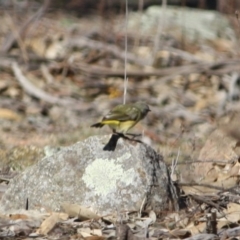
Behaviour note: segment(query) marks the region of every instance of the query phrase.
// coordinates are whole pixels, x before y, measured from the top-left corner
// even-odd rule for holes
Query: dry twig
[[[159,80],[166,82],[172,80],[175,76],[182,75],[187,75],[193,73],[203,73],[215,75],[220,75],[228,73],[234,71],[238,71],[240,66],[240,59],[233,59],[214,63],[203,63],[186,65],[182,66],[165,68],[161,69],[143,70],[128,70],[128,77],[143,77],[158,76],[163,77]],[[110,77],[124,77],[124,70],[113,70],[110,68],[99,66],[95,66],[83,63],[79,63],[72,67],[76,70],[80,69],[79,70],[90,75]]]
[[[98,41],[93,40],[86,38],[82,37],[80,38],[74,38],[69,40],[67,44],[67,46],[72,48],[75,47],[81,48],[86,47],[88,47],[92,49],[103,50],[112,54],[116,57],[124,60],[125,58],[125,52],[123,52],[123,50],[113,44],[108,44],[102,43]],[[127,53],[127,60],[130,62],[132,62],[140,66],[144,66],[149,65],[149,62],[145,60],[139,59],[139,57],[131,53]]]
[[[57,97],[52,96],[42,90],[38,88],[28,81],[28,80],[23,74],[21,70],[16,62],[13,62],[12,65],[12,70],[16,78],[25,91],[30,95],[49,103],[53,104],[57,104],[70,107],[73,109],[83,109],[88,108],[88,106],[83,104],[80,107],[78,103],[78,102],[73,99],[61,99]]]

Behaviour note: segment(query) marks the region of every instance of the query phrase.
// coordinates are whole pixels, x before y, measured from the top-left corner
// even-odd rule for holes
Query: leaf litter
[[[136,127],[137,131],[144,131],[144,140],[161,152],[168,163],[174,159],[179,158],[174,174],[182,191],[180,200],[182,205],[181,212],[164,212],[158,217],[153,211],[137,213],[130,212],[105,216],[99,216],[84,206],[73,204],[65,205],[61,213],[20,210],[0,216],[0,238],[39,239],[68,237],[72,239],[109,239],[113,238],[126,239],[130,238],[139,239],[147,238],[158,239],[227,239],[240,236],[239,219],[239,138],[238,115],[240,93],[238,83],[239,60],[232,42],[226,39],[217,39],[202,43],[187,43],[188,47],[180,49],[177,45],[181,45],[181,38],[170,35],[164,39],[164,49],[158,52],[151,66],[146,56],[151,56],[152,40],[149,36],[141,36],[141,44],[134,46],[130,44],[128,58],[128,74],[129,78],[128,89],[129,101],[135,101],[140,98],[148,101],[153,112],[145,122]],[[104,20],[94,15],[92,20],[85,18],[79,19],[63,13],[53,17],[49,14],[33,22],[25,32],[19,30],[19,35],[22,39],[15,37],[12,43],[4,48],[6,55],[0,57],[1,78],[0,87],[1,155],[3,162],[1,169],[1,195],[5,191],[8,182],[26,167],[17,161],[34,154],[35,159],[41,159],[45,153],[44,146],[53,144],[57,146],[70,144],[93,134],[86,124],[86,120],[95,119],[113,106],[122,101],[123,85],[123,32],[116,29],[114,23],[108,22],[114,32],[104,33],[101,24]],[[14,19],[3,11],[1,22],[7,27],[1,33],[1,44],[8,39],[7,33],[12,33],[20,19],[27,21],[21,14]],[[61,25],[61,19],[69,18],[74,23],[72,29]],[[19,148],[33,144],[39,149],[30,150]],[[136,36],[129,32],[129,43],[136,41]],[[71,137],[60,134],[67,131]],[[15,48],[13,42],[17,42],[19,47]],[[26,166],[33,164],[31,158]],[[13,153],[14,147],[18,154]]]

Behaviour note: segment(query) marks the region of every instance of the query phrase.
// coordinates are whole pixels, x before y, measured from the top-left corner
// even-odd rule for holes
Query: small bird
[[[122,104],[118,105],[111,110],[107,115],[103,117],[102,121],[95,124],[91,125],[91,127],[101,128],[105,125],[107,125],[112,129],[114,133],[125,134],[141,120],[147,115],[150,110],[148,105],[146,103],[142,102],[135,102],[137,103],[126,104]]]

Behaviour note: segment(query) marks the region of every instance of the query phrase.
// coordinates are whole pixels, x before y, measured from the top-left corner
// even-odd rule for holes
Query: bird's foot
[[[143,134],[138,134],[130,133],[125,134],[133,137],[133,138],[137,137],[141,137],[142,135]]]
[[[134,134],[128,133],[124,135],[125,134],[121,133],[116,132],[113,134],[116,134],[120,137],[129,141],[137,142],[142,143],[140,140],[135,139],[135,138],[143,135],[139,134]],[[131,137],[130,139],[127,135],[131,136]]]

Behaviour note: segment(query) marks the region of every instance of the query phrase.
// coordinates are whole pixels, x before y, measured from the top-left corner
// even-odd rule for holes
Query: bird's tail
[[[100,128],[104,126],[105,125],[100,122],[92,125],[91,126],[91,127]]]

